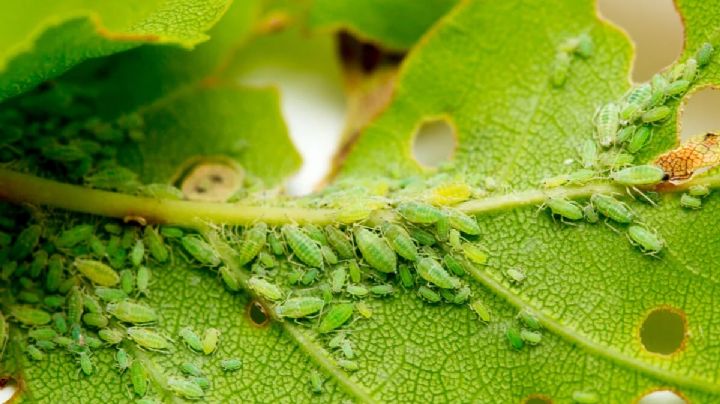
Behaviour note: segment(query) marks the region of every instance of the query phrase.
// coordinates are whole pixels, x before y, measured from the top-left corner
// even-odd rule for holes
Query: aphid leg
[[[612,231],[618,234],[620,234],[620,231],[613,226],[609,223],[609,219],[606,218],[604,221],[604,224],[608,226]]]
[[[651,205],[651,206],[655,207],[658,205],[641,190],[636,187],[632,187],[633,192],[634,191],[641,197]]]

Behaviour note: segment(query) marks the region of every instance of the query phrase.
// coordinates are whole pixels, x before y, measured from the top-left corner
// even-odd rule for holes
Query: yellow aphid
[[[440,185],[431,190],[431,194],[428,199],[429,202],[436,205],[453,205],[468,200],[472,193],[472,188],[467,184],[460,182],[454,182]]]

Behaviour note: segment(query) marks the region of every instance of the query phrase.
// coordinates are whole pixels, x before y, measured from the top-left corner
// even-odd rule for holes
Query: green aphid
[[[445,215],[435,223],[435,235],[438,241],[445,241],[448,239],[451,228],[449,216]],[[409,233],[408,236],[409,238]]]
[[[88,376],[92,375],[94,368],[92,361],[88,353],[86,352],[81,352],[79,355],[79,359],[80,367],[83,373],[87,376]]]
[[[591,202],[593,206],[599,213],[608,218],[622,224],[627,224],[632,222],[635,218],[635,215],[628,206],[609,195],[595,194],[591,197]]]
[[[24,259],[30,255],[38,245],[42,231],[42,227],[39,225],[31,225],[20,232],[10,250],[9,256],[13,260],[19,261]]]
[[[115,356],[116,361],[119,372],[122,373],[130,367],[131,362],[131,358],[127,352],[123,348],[119,348],[116,353]]]
[[[390,246],[397,254],[406,259],[412,261],[416,261],[418,257],[418,253],[416,245],[406,230],[397,224],[387,222],[382,225],[383,236]]]
[[[124,191],[136,188],[138,184],[137,175],[136,173],[124,167],[115,165],[110,165],[85,176],[84,175],[84,180],[87,185],[94,188],[113,190],[119,190]]]
[[[336,227],[331,225],[328,225],[324,228],[327,241],[341,259],[349,259],[354,258],[354,248],[345,233]]]
[[[267,239],[267,243],[270,248],[270,250],[273,254],[277,256],[281,256],[285,254],[285,250],[281,240],[277,236],[274,232],[270,231],[272,232],[268,232]]]
[[[164,336],[152,329],[140,327],[129,327],[126,332],[128,337],[132,340],[139,346],[150,350],[161,351],[165,351],[171,348],[172,346],[171,342]]]
[[[505,273],[511,282],[518,284],[523,283],[526,278],[526,276],[523,270],[519,268],[509,268]]]
[[[369,318],[372,317],[373,312],[366,302],[362,301],[360,301],[356,303],[356,308],[358,312],[361,316],[365,318]]]
[[[108,318],[103,315],[99,313],[85,313],[82,317],[82,322],[91,327],[100,328],[105,328],[108,324]]]
[[[583,211],[578,203],[561,197],[551,197],[545,200],[545,204],[551,211],[554,216],[559,216],[563,219],[572,220],[579,220],[583,218]]]
[[[31,291],[24,290],[17,293],[17,299],[23,302],[28,303],[39,303],[41,299],[39,294]]]
[[[119,302],[128,298],[128,295],[121,289],[116,288],[96,287],[94,291],[95,293],[101,300],[112,303]]]
[[[310,378],[309,378],[311,389],[311,391],[315,394],[321,394],[323,391],[323,379],[320,373],[316,370],[312,370],[310,374]]]
[[[120,235],[122,232],[122,226],[116,223],[106,223],[103,228],[104,228],[107,233],[114,235]]]
[[[102,240],[95,235],[92,235],[88,241],[88,245],[91,251],[96,257],[101,258],[106,256],[106,247]]]
[[[79,323],[74,323],[70,325],[70,335],[74,342],[80,344],[82,343],[83,335],[82,331],[83,331]]]
[[[691,83],[695,80],[698,70],[698,63],[697,59],[690,57],[685,63],[685,68],[683,72],[682,79]]]
[[[469,216],[462,212],[458,210],[448,210],[448,216],[450,221],[450,225],[461,232],[470,235],[478,235],[482,232],[474,217]]]
[[[120,343],[125,337],[125,332],[121,330],[117,329],[108,328],[104,328],[98,331],[98,336],[104,341],[109,344],[115,345]]]
[[[47,340],[37,340],[35,343],[36,346],[42,350],[46,352],[56,349],[57,345],[53,341]]]
[[[90,336],[85,336],[84,340],[87,347],[91,349],[98,349],[102,347],[104,342],[97,338]]]
[[[262,250],[258,255],[258,262],[266,268],[274,268],[277,264],[275,258],[270,254]],[[328,260],[332,258],[326,255],[323,249],[323,256]],[[331,250],[330,253],[334,258],[334,252],[333,254]],[[335,257],[335,263],[337,263],[337,259]],[[329,249],[329,247],[325,247]]]
[[[227,358],[221,360],[220,363],[221,368],[225,371],[228,372],[236,371],[242,368],[242,360],[237,358]]]
[[[569,75],[571,63],[571,56],[566,52],[560,51],[555,54],[555,57],[552,66],[550,80],[553,86],[557,88],[563,87]]]
[[[418,202],[403,202],[398,205],[396,209],[399,214],[406,220],[411,223],[428,224],[433,224],[442,218],[443,213],[440,209],[429,204]]]
[[[203,373],[201,368],[197,365],[193,363],[189,362],[185,362],[180,365],[180,370],[184,373],[191,376],[201,376]]]
[[[16,271],[18,267],[18,266],[17,262],[13,261],[8,261],[10,262],[6,262],[2,265],[2,269],[0,271],[0,280],[6,281],[10,280],[10,279]]]
[[[301,279],[301,283],[306,286],[311,285],[316,279],[319,273],[318,269],[316,268],[310,268],[309,270],[305,272]]]
[[[324,245],[328,243],[328,241],[325,235],[322,230],[318,227],[312,224],[303,225],[303,229],[307,235],[321,245]]]
[[[681,95],[685,93],[688,89],[690,85],[690,81],[682,79],[672,82],[667,86],[665,90],[665,96],[670,97]],[[651,120],[646,120],[645,114],[643,114],[643,120],[647,122],[653,122],[661,120],[665,118],[670,115],[671,111],[669,108],[665,107],[655,107],[656,112],[656,116]],[[657,108],[668,108],[660,110]]]
[[[572,398],[573,402],[580,404],[594,404],[599,402],[599,398],[597,394],[593,392],[583,391],[573,391]]]
[[[350,341],[346,339],[343,339],[340,344],[340,348],[344,356],[348,359],[352,359],[356,356]]]
[[[542,339],[542,335],[540,332],[528,330],[523,328],[520,332],[520,336],[524,342],[525,342],[531,345],[536,345],[540,343]]]
[[[441,300],[441,296],[437,293],[431,289],[425,286],[420,286],[418,289],[418,295],[425,300],[431,303],[436,303],[440,301]]]
[[[657,234],[642,226],[638,225],[631,225],[628,229],[628,236],[632,243],[638,246],[642,251],[651,255],[656,254],[662,250],[664,246],[664,242],[659,238]]]
[[[523,339],[519,330],[514,327],[509,327],[506,332],[506,337],[512,348],[516,350],[520,350],[524,347],[525,343]]]
[[[192,329],[188,327],[183,327],[179,332],[179,334],[185,344],[191,349],[197,352],[203,351],[203,347],[202,342],[200,338]]]
[[[625,95],[622,109],[620,112],[620,118],[626,121],[631,120],[637,117],[638,114],[648,106],[652,98],[652,87],[648,82],[639,86],[633,88]]]
[[[241,283],[240,274],[231,268],[224,265],[219,268],[218,272],[224,284],[228,290],[235,292],[239,291],[242,287]]]
[[[287,276],[287,282],[291,285],[296,285],[300,280],[302,278],[303,274],[300,270],[294,269],[290,269],[290,273]]]
[[[466,272],[463,263],[459,260],[450,254],[446,254],[443,258],[443,264],[453,273],[457,276],[464,276]]]
[[[22,276],[22,277],[18,279],[18,283],[22,288],[27,289],[36,289],[36,285],[34,281],[28,277]],[[19,275],[23,275],[28,271],[24,271],[19,273]],[[28,266],[27,263],[24,263],[26,268]]]
[[[321,250],[317,243],[296,226],[292,225],[284,225],[282,228],[282,233],[287,243],[298,258],[304,263],[311,267],[318,268],[323,268],[323,258]]]
[[[666,106],[659,106],[645,112],[641,115],[641,120],[646,123],[652,123],[660,121],[665,119],[670,116],[671,112],[670,108]],[[670,88],[671,84],[668,88]],[[667,95],[667,89],[666,92]]]
[[[375,285],[370,287],[369,289],[372,294],[379,296],[386,296],[390,295],[394,293],[394,289],[392,285],[386,284],[383,284],[379,285]]]
[[[127,254],[125,248],[121,244],[121,239],[117,236],[111,236],[111,237],[107,244],[106,248],[106,252],[111,265],[118,268],[124,266],[125,260]]]
[[[576,39],[577,41],[577,45],[574,51],[575,54],[583,58],[588,58],[592,56],[594,49],[593,41],[589,34],[585,33],[581,33]]]
[[[700,209],[702,206],[702,200],[699,198],[691,195],[687,193],[683,193],[680,199],[680,205],[685,208],[692,209]]]
[[[395,253],[385,241],[374,233],[362,227],[357,227],[354,232],[355,241],[363,257],[368,264],[379,271],[386,273],[391,273],[395,272],[397,263],[397,258]]]
[[[84,224],[82,225],[77,225],[69,229],[62,231],[58,237],[54,241],[55,246],[59,248],[71,248],[81,243],[88,241],[94,231],[94,225]]]
[[[44,250],[40,250],[35,253],[32,262],[30,266],[30,271],[29,276],[32,278],[36,278],[44,271],[47,266],[48,262],[48,253]]]
[[[145,245],[142,239],[137,239],[129,253],[129,259],[132,266],[137,267],[141,265],[145,255]]]
[[[613,181],[619,184],[631,186],[652,185],[659,183],[664,179],[666,174],[662,168],[654,165],[639,165],[626,168],[622,170],[613,173],[609,176]]]
[[[66,319],[62,313],[54,313],[52,316],[52,325],[57,332],[62,335],[66,334],[68,330]]]
[[[15,305],[10,307],[9,312],[10,316],[16,321],[21,323],[26,326],[39,326],[47,324],[51,322],[51,315],[45,311],[26,305]]]
[[[144,230],[143,238],[144,244],[147,248],[150,256],[157,261],[161,263],[166,262],[169,256],[168,250],[164,243],[163,239],[157,231],[157,230],[147,225]]]
[[[454,299],[451,301],[455,304],[462,304],[466,303],[469,298],[471,297],[472,293],[471,289],[467,286],[463,286],[455,295]]]
[[[283,293],[281,289],[276,285],[262,278],[254,276],[248,280],[248,284],[249,288],[253,290],[260,295],[270,300],[279,300],[283,298]]]
[[[194,376],[189,378],[189,380],[190,380],[204,390],[206,390],[210,388],[211,384],[210,385],[210,381],[207,377],[199,376]]]
[[[70,347],[74,345],[76,343],[75,342],[72,338],[63,336],[58,336],[53,339],[53,342],[57,345],[63,348],[70,350]]]
[[[342,343],[345,339],[345,334],[343,333],[337,333],[328,343],[328,347],[335,349],[340,347]]]
[[[204,354],[208,355],[212,354],[216,350],[219,343],[219,339],[221,334],[220,330],[213,328],[209,328],[205,330],[202,341],[202,350]]]
[[[462,249],[464,254],[467,259],[476,264],[483,265],[487,263],[488,259],[488,253],[482,249],[482,248],[470,243],[462,243]]]
[[[334,265],[338,263],[338,258],[330,247],[326,245],[322,245],[321,247],[321,251],[325,262],[330,265]]]
[[[176,227],[165,226],[161,226],[163,227],[160,227],[160,235],[164,237],[169,238],[178,239],[183,237],[185,232],[181,229]]]
[[[83,300],[83,305],[86,310],[91,313],[102,313],[102,307],[100,303],[95,298],[91,296],[86,294],[82,294]]]
[[[655,106],[661,104],[665,101],[665,91],[669,84],[667,80],[662,74],[658,73],[653,76],[651,80],[652,90],[652,94],[650,102],[649,101],[648,106]]]
[[[566,184],[568,181],[568,176],[565,174],[544,178],[541,182],[541,186],[546,189],[550,189],[559,187]]]
[[[151,277],[151,273],[150,269],[144,266],[142,266],[137,269],[136,279],[135,279],[138,292],[145,295],[148,295],[148,290],[149,284]]]
[[[489,310],[484,304],[481,300],[476,300],[470,303],[470,307],[478,316],[478,317],[482,322],[487,323],[491,321],[491,315]]]
[[[602,166],[611,168],[612,169],[616,169],[628,166],[632,164],[635,160],[635,156],[631,154],[627,153],[621,153],[609,152],[607,153],[603,153],[600,157],[600,161]]]
[[[518,313],[518,317],[525,326],[529,329],[537,331],[541,329],[541,325],[538,319],[534,315],[527,311],[524,310]]]
[[[596,174],[595,171],[588,169],[580,169],[567,174],[568,183],[572,185],[583,185],[589,182],[594,179]]]
[[[413,275],[411,271],[409,266],[405,264],[401,264],[398,271],[400,280],[402,285],[407,289],[413,288],[415,284]]]
[[[332,272],[330,279],[331,289],[333,293],[341,293],[346,281],[347,277],[347,271],[344,266],[340,266]]]
[[[699,197],[704,197],[710,194],[710,190],[707,186],[703,185],[693,185],[688,188],[688,193],[690,196]]]
[[[45,359],[45,355],[39,348],[34,345],[28,345],[26,348],[26,352],[31,359],[35,361],[40,361]]]
[[[322,334],[327,333],[339,327],[347,322],[352,316],[353,312],[355,309],[355,305],[351,303],[342,303],[331,306],[321,321],[317,331]]]
[[[369,294],[369,290],[365,287],[360,285],[348,284],[346,288],[347,293],[353,296],[358,297],[363,297],[368,295]]]
[[[595,130],[600,144],[604,147],[608,147],[615,143],[619,125],[619,113],[618,106],[613,103],[608,103],[599,108],[595,116],[594,123],[595,121]]]
[[[592,168],[597,164],[598,160],[598,151],[596,141],[589,139],[582,143],[579,149],[580,160],[584,168]]]
[[[617,143],[621,144],[626,142],[630,139],[637,129],[637,127],[633,125],[629,125],[624,127],[620,129],[617,135]]]
[[[95,284],[102,286],[114,286],[120,282],[120,277],[118,273],[109,266],[99,261],[95,260],[76,258],[74,262],[75,268],[88,279]]]
[[[358,283],[360,282],[362,278],[362,274],[358,263],[354,260],[350,260],[348,263],[348,270],[351,282]]]
[[[340,367],[347,371],[355,371],[359,370],[359,366],[357,362],[345,359],[338,359],[337,362]]]
[[[120,286],[123,291],[128,295],[133,292],[134,286],[135,281],[133,272],[129,270],[124,270],[120,272]]]
[[[437,240],[433,234],[418,227],[412,227],[406,228],[411,237],[421,245],[426,246],[430,246],[436,243]],[[449,236],[449,239],[452,239],[453,231],[455,229],[451,229]]]
[[[139,190],[141,194],[149,197],[157,199],[174,200],[180,200],[184,199],[184,195],[182,191],[176,187],[168,184],[158,183],[154,183],[152,184],[146,184],[141,186]]]
[[[220,258],[214,248],[210,245],[198,235],[188,235],[182,237],[181,242],[184,249],[196,260],[204,265],[213,266],[218,266],[221,262]]]
[[[106,308],[107,312],[119,320],[125,322],[138,324],[139,323],[148,323],[157,321],[158,317],[157,312],[152,308],[143,304],[126,300],[115,303],[109,303]]]
[[[652,131],[651,127],[645,126],[641,126],[630,138],[628,143],[626,147],[626,150],[631,153],[636,153],[642,149],[651,137]]]
[[[276,312],[278,316],[292,318],[301,318],[309,316],[318,312],[324,307],[325,303],[323,299],[315,297],[298,297],[289,299],[282,304],[276,307]]]
[[[260,222],[244,232],[242,239],[238,248],[238,265],[244,265],[253,260],[265,246],[267,238],[267,224]]]
[[[81,283],[79,279],[76,277],[70,277],[66,279],[63,279],[60,283],[58,287],[57,292],[61,294],[66,294],[74,287]]]
[[[333,301],[333,294],[331,289],[329,285],[324,283],[319,286],[319,289],[322,295],[322,297],[325,303],[328,304]]]
[[[133,360],[130,365],[129,370],[130,379],[135,395],[142,397],[147,393],[148,383],[148,377],[145,368],[140,360]]]
[[[28,331],[28,337],[38,341],[45,340],[51,340],[57,336],[57,332],[53,329],[49,327],[42,327],[38,328],[32,329]]]
[[[698,50],[695,56],[697,63],[699,67],[703,67],[707,65],[711,61],[714,51],[713,45],[705,41]]]
[[[204,392],[202,388],[192,381],[187,379],[181,378],[174,376],[170,376],[167,380],[167,385],[168,389],[176,395],[190,400],[194,400],[202,398],[204,396]]]

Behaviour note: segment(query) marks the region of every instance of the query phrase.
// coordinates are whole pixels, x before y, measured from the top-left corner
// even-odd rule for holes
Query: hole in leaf
[[[667,390],[658,390],[649,393],[640,398],[637,403],[640,404],[685,404],[688,402],[677,393],[673,391]]]
[[[533,395],[527,397],[523,402],[523,404],[552,404],[552,400],[549,397],[542,395],[533,394]]]
[[[180,188],[187,199],[192,200],[214,202],[223,202],[227,200],[241,188],[244,180],[244,170],[235,164],[216,161],[201,161],[196,163],[186,170],[186,174],[180,181]]]
[[[20,391],[17,384],[16,380],[11,377],[7,376],[2,376],[0,379],[0,403],[7,403],[12,402],[13,399],[17,398],[18,394]]]
[[[682,122],[681,141],[685,141],[695,135],[708,132],[717,132],[720,127],[720,117],[717,113],[720,109],[720,90],[708,88],[693,93],[684,106],[682,114]]]
[[[683,313],[676,309],[667,307],[663,307],[650,312],[642,324],[640,331],[640,336],[643,346],[650,352],[664,355],[668,355],[674,353],[682,347],[684,343],[686,335],[686,319]]]
[[[265,307],[259,302],[255,300],[251,300],[248,304],[247,309],[247,313],[248,317],[253,324],[258,327],[264,327],[270,322],[270,318]]]
[[[642,82],[650,79],[652,75],[672,63],[680,55],[683,45],[683,24],[672,0],[636,0],[632,1],[620,0],[598,0],[598,11],[606,18],[626,31],[635,44],[636,52],[632,74],[633,81]]]
[[[456,145],[456,138],[454,129],[446,119],[441,119],[424,122],[416,133],[413,142],[412,152],[415,159],[421,164],[426,166],[435,167],[450,160],[455,149]]]

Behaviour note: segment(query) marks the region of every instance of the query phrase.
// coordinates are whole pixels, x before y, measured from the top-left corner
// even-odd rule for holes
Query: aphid
[[[709,195],[710,191],[710,190],[707,186],[703,185],[693,185],[688,188],[688,194],[695,197],[703,197]]]
[[[567,175],[568,182],[573,185],[583,185],[591,180],[595,177],[595,171],[587,169],[582,169],[575,171],[568,174]]]
[[[202,343],[202,350],[204,354],[208,355],[213,353],[217,348],[219,341],[220,334],[220,330],[213,328],[207,328],[204,333]]]
[[[435,223],[435,232],[437,239],[441,241],[445,241],[449,237],[449,233],[451,229],[450,221],[449,216],[445,215]],[[410,237],[409,235],[408,233],[408,237]]]
[[[664,242],[655,233],[640,225],[631,225],[628,229],[628,236],[632,243],[638,246],[642,251],[652,255],[656,254],[664,248]]]
[[[165,237],[170,238],[182,238],[184,234],[183,230],[179,228],[173,227],[164,226],[160,228],[160,234]]]
[[[612,103],[608,103],[600,108],[597,112],[595,118],[595,128],[599,142],[604,147],[608,147],[615,143],[619,124],[618,108],[616,104]]]
[[[660,167],[653,165],[639,165],[626,168],[622,170],[613,173],[609,176],[613,181],[619,184],[632,186],[645,185],[653,185],[662,181],[665,176],[665,172]]]
[[[120,235],[122,232],[122,226],[116,223],[106,223],[104,226],[105,231],[110,234],[116,235]]]
[[[139,266],[141,264],[145,254],[145,246],[143,240],[138,238],[130,251],[129,258],[131,264],[135,267]]]
[[[593,43],[592,39],[589,34],[585,33],[581,33],[576,39],[577,45],[574,51],[575,54],[583,58],[588,58],[592,56],[593,50]]]
[[[565,198],[549,197],[551,198],[546,199],[545,203],[550,209],[553,214],[569,220],[579,220],[583,218],[583,213],[582,209],[578,203],[571,201]]]
[[[671,111],[669,107],[665,106],[659,106],[647,111],[642,114],[641,118],[643,122],[647,123],[651,123],[660,121],[666,118],[670,115]],[[666,92],[667,95],[667,89]]]
[[[134,285],[135,281],[133,272],[129,270],[124,270],[120,272],[120,286],[123,291],[127,294],[133,293]]]
[[[355,362],[350,360],[344,359],[338,359],[337,362],[340,367],[347,371],[355,371],[359,370],[359,365]]]
[[[371,317],[373,313],[370,307],[364,301],[360,301],[355,305],[358,312],[361,316],[365,318],[369,318]]]
[[[458,210],[451,210],[447,212],[450,221],[450,225],[461,232],[470,235],[480,235],[481,230],[474,217],[469,216]]]
[[[524,341],[531,345],[536,345],[540,343],[542,338],[542,334],[540,332],[527,330],[523,328],[520,332],[520,336],[522,339]]]
[[[331,348],[339,348],[344,340],[345,340],[345,334],[343,333],[338,333],[328,342],[328,346]]]
[[[303,229],[308,236],[319,244],[324,245],[328,243],[327,239],[321,229],[316,226],[312,224],[307,224],[303,226]]]
[[[470,303],[470,308],[476,313],[481,321],[487,323],[491,320],[491,316],[489,311],[486,307],[481,300],[476,300]]]
[[[514,327],[509,327],[506,332],[506,337],[512,348],[517,350],[521,350],[524,346],[524,340],[522,339],[520,331]]]
[[[21,323],[26,326],[41,326],[50,323],[51,319],[51,315],[45,311],[25,305],[15,305],[10,307],[9,313],[14,320]]]
[[[219,265],[221,261],[215,249],[205,241],[197,235],[188,235],[182,237],[181,242],[185,250],[194,258],[202,264],[211,266],[215,266]]]
[[[380,285],[376,285],[372,286],[369,288],[370,292],[376,295],[381,296],[386,296],[391,294],[394,293],[394,289],[392,285],[386,284],[382,284]]]
[[[698,63],[697,59],[690,57],[685,63],[685,68],[683,72],[682,79],[689,82],[689,83],[693,82],[697,74]]]
[[[649,83],[645,83],[630,90],[624,98],[624,103],[620,115],[621,119],[626,120],[631,120],[635,118],[637,113],[643,110],[649,103],[652,97],[652,88]]]
[[[435,236],[431,233],[417,227],[411,227],[407,229],[407,230],[411,237],[421,245],[430,246],[435,244],[436,240]],[[451,229],[449,236],[451,240],[453,233],[453,229]],[[459,237],[459,231],[458,234]]]
[[[446,254],[443,259],[443,264],[452,272],[457,276],[465,276],[465,270],[462,263],[456,258],[449,254]]]
[[[104,341],[110,344],[116,344],[121,343],[125,336],[125,334],[123,331],[116,329],[109,328],[105,328],[98,331],[98,336]]]
[[[599,221],[599,217],[597,212],[593,206],[591,205],[593,204],[588,204],[583,207],[583,213],[585,220],[589,223],[593,224],[598,222]]]
[[[71,338],[63,336],[58,336],[53,339],[53,341],[55,344],[67,349],[70,349],[71,346],[75,344],[75,341]]]
[[[634,133],[636,131],[637,127],[633,125],[628,125],[619,130],[617,137],[617,143],[624,143],[628,141]]]
[[[24,290],[19,292],[18,292],[17,296],[18,300],[28,303],[39,303],[40,301],[40,295],[34,292]]]
[[[90,357],[88,353],[86,352],[81,352],[79,356],[79,361],[82,372],[87,376],[90,376],[93,372],[93,365]]]
[[[431,205],[419,202],[403,202],[397,206],[397,212],[406,220],[412,223],[427,224],[433,224],[441,218],[443,214],[441,210]]]
[[[365,206],[359,205],[345,207],[336,214],[336,220],[341,223],[350,223],[359,222],[367,219],[374,209]]]
[[[566,184],[569,180],[568,176],[565,174],[544,178],[541,182],[541,186],[546,189],[550,189],[559,187]]]
[[[385,222],[382,226],[383,235],[389,244],[396,253],[402,257],[411,261],[417,260],[417,248],[413,240],[404,228],[396,224]]]
[[[627,147],[626,145],[626,150],[631,153],[636,153],[643,148],[651,136],[652,132],[651,127],[644,125],[639,128],[633,134],[630,138]]]
[[[301,318],[309,316],[318,312],[324,307],[325,303],[323,299],[315,297],[298,297],[289,299],[282,304],[276,307],[276,312],[280,317],[297,318]]]
[[[368,264],[379,271],[386,273],[392,273],[396,271],[397,259],[395,253],[385,241],[372,232],[362,227],[357,227],[354,232],[356,244],[360,250],[363,257]]]
[[[685,208],[692,209],[700,209],[702,205],[702,200],[696,197],[692,196],[687,193],[683,193],[680,199],[680,205]]]
[[[594,404],[598,402],[599,398],[597,394],[593,392],[581,391],[575,391],[572,395],[572,399],[575,403],[582,404]]]
[[[481,248],[473,244],[469,243],[462,243],[462,249],[466,258],[470,260],[471,262],[482,265],[486,264],[488,259],[488,254]]]
[[[326,245],[322,245],[321,248],[321,252],[323,256],[324,260],[327,264],[334,265],[338,263],[338,258],[330,247]]]
[[[193,363],[189,362],[185,362],[180,365],[180,370],[184,373],[188,375],[195,376],[201,376],[203,372],[199,366]]]
[[[52,341],[48,340],[37,340],[35,343],[36,346],[42,350],[48,352],[46,351],[51,351],[55,349],[56,348],[56,344]]]
[[[253,260],[263,248],[267,240],[267,224],[260,222],[244,232],[242,240],[238,248],[238,265],[244,265]]]
[[[121,321],[131,323],[147,323],[156,321],[159,317],[153,308],[143,304],[126,300],[115,303],[109,303],[106,308],[107,312]]]
[[[347,359],[353,359],[355,356],[355,354],[350,341],[346,339],[343,339],[340,343],[340,347],[343,354]]]
[[[713,55],[714,49],[710,43],[706,42],[701,45],[696,54],[697,63],[699,67],[703,67],[709,63]]]
[[[28,331],[28,337],[38,341],[46,340],[50,340],[57,336],[57,332],[53,329],[49,327],[43,327],[34,329]],[[0,347],[2,347],[2,339],[0,336]]]
[[[42,231],[41,225],[31,225],[20,232],[11,248],[9,256],[12,260],[21,261],[31,254],[38,244]]]
[[[198,352],[202,351],[203,347],[202,342],[200,338],[192,329],[188,327],[184,327],[179,331],[179,335],[183,340],[184,343],[191,349]]]
[[[61,313],[56,313],[52,315],[52,324],[55,330],[60,334],[65,334],[68,330],[66,321],[64,315]]]
[[[210,388],[210,381],[208,378],[201,376],[195,376],[189,378],[191,381],[200,387],[204,390],[206,390]]]
[[[323,390],[323,381],[322,377],[318,371],[314,370],[312,370],[310,374],[310,379],[309,379],[311,387],[311,391],[316,394],[321,394]]]
[[[652,90],[652,94],[651,99],[648,105],[650,107],[658,105],[664,102],[665,98],[665,93],[666,89],[669,84],[667,80],[662,74],[658,73],[653,76],[651,80]]]
[[[220,364],[221,368],[225,371],[234,371],[238,370],[242,367],[242,363],[241,359],[235,358],[227,358],[222,360],[221,359]]]
[[[346,288],[347,293],[348,293],[353,296],[360,297],[366,296],[369,294],[369,290],[363,286],[358,285],[348,284]]]
[[[350,259],[354,257],[354,249],[344,232],[332,225],[328,225],[324,227],[327,241],[333,249],[337,252],[338,256],[342,259]]]
[[[227,266],[222,265],[219,269],[218,272],[220,276],[228,290],[235,292],[241,290],[241,282],[239,274],[234,270]]]
[[[100,313],[94,313],[90,312],[92,313],[87,313],[83,314],[82,319],[83,323],[89,326],[99,328],[105,328],[108,324],[108,320],[105,316]]]
[[[456,289],[460,287],[460,281],[448,273],[442,266],[442,265],[432,258],[427,257],[425,258],[421,258],[415,265],[418,275],[427,281],[436,285],[441,288],[448,289]]]
[[[556,53],[555,58],[552,65],[551,78],[551,82],[554,87],[560,87],[564,86],[569,74],[571,61],[571,57],[568,53],[560,51]]]
[[[120,282],[120,277],[117,272],[107,265],[99,261],[94,260],[77,258],[74,263],[74,265],[80,273],[81,273],[87,278],[94,283],[101,286],[114,286]]]
[[[580,160],[584,168],[589,168],[594,167],[597,163],[598,158],[598,154],[597,145],[595,141],[589,139],[582,143],[579,150]]]
[[[127,299],[128,295],[124,291],[120,289],[115,288],[95,287],[95,294],[102,300],[108,302],[118,302]]]
[[[405,264],[401,264],[399,267],[399,276],[401,283],[404,287],[408,289],[414,287],[414,278],[410,270],[409,266]]]
[[[609,195],[595,194],[591,196],[591,202],[593,206],[599,213],[608,218],[622,224],[631,223],[635,218],[635,214],[627,207],[628,206]]]
[[[96,236],[92,235],[88,242],[90,249],[96,257],[102,257],[106,256],[106,248],[104,243]]]
[[[285,251],[282,243],[280,239],[276,236],[274,232],[270,231],[267,235],[267,243],[269,246],[272,253],[277,256],[284,255]]]
[[[248,281],[248,286],[257,293],[266,298],[270,300],[278,300],[282,299],[283,295],[282,290],[276,285],[264,279],[259,277],[253,276]]]
[[[428,199],[429,202],[435,205],[451,205],[459,203],[469,199],[472,193],[472,188],[467,184],[460,182],[454,182],[452,183],[443,184],[433,188]]]
[[[31,278],[37,278],[42,272],[46,268],[48,261],[48,253],[44,250],[40,250],[35,253],[30,268],[30,274],[29,274]]]
[[[470,297],[472,293],[471,289],[467,286],[463,286],[456,294],[452,302],[456,304],[464,304]]]
[[[333,294],[331,289],[329,285],[327,284],[321,284],[319,287],[323,299],[326,304],[332,302],[333,298]]]
[[[28,345],[26,348],[26,352],[31,359],[35,361],[39,361],[44,360],[45,356],[45,354],[39,349],[34,345]]]
[[[261,264],[266,268],[275,268],[276,264],[275,258],[270,254],[262,250],[258,255],[257,261]],[[323,249],[323,257],[327,260],[331,259],[325,255],[325,251]],[[329,249],[329,247],[323,246],[329,250],[333,257],[336,256]],[[337,258],[335,258],[335,263],[337,263]]]
[[[316,279],[319,273],[318,269],[314,268],[311,268],[303,275],[301,279],[301,283],[306,286],[312,284]]]
[[[671,83],[666,87],[665,92],[665,96],[672,97],[678,95],[684,94],[687,90],[690,84],[690,82],[686,80],[678,80]],[[663,116],[659,110],[657,114],[663,118],[653,120],[656,121],[663,119],[671,113],[670,109],[666,107],[663,108],[667,108],[667,110],[662,110]],[[656,109],[664,107],[657,107]]]
[[[440,295],[431,289],[425,286],[420,286],[418,289],[418,295],[422,298],[431,303],[436,303],[440,301],[441,299]]]
[[[148,384],[148,379],[146,371],[141,361],[135,360],[131,362],[129,369],[130,378],[134,393],[138,396],[142,397],[146,395]]]
[[[524,310],[518,313],[518,317],[527,328],[533,330],[539,330],[541,327],[539,320],[532,314]]]
[[[323,258],[322,253],[316,242],[309,237],[300,229],[297,226],[285,225],[282,228],[282,232],[288,244],[296,256],[304,263],[311,267],[318,268],[323,268]]]
[[[347,276],[347,272],[344,266],[340,266],[332,272],[330,282],[331,280],[331,289],[333,293],[340,293],[344,287]]]
[[[0,280],[6,281],[9,280],[16,271],[18,267],[18,266],[17,262],[13,261],[8,261],[10,262],[5,262],[2,266],[2,270],[0,270]]]
[[[620,153],[610,152],[608,153],[603,153],[600,157],[600,161],[602,166],[607,167],[614,169],[624,167],[632,164],[636,156],[628,153]]]
[[[357,283],[361,281],[362,274],[360,268],[356,260],[350,260],[348,263],[348,267],[350,279],[353,282]]]
[[[127,353],[123,348],[119,348],[116,353],[115,356],[117,362],[117,366],[119,370],[120,373],[122,373],[127,369],[130,367],[130,363],[131,361],[130,357]]]
[[[172,346],[170,341],[165,337],[152,329],[140,327],[129,327],[127,330],[127,336],[141,347],[147,349],[160,351],[167,350]]]
[[[70,327],[70,334],[73,340],[77,343],[82,345],[84,337],[82,333],[82,329],[79,323],[73,323]]]
[[[144,266],[138,267],[136,278],[136,285],[139,293],[147,295],[148,291],[149,282],[151,277],[151,273],[150,269]]]
[[[526,278],[526,276],[524,272],[519,268],[511,268],[506,271],[506,275],[507,275],[511,282],[518,284],[522,283]]]
[[[330,308],[321,321],[318,327],[318,333],[327,333],[341,326],[351,318],[354,311],[354,303],[343,303],[334,305]]]
[[[87,224],[75,226],[60,233],[60,234],[54,241],[55,246],[59,248],[70,248],[75,246],[80,243],[87,241],[94,232],[94,226]]]

